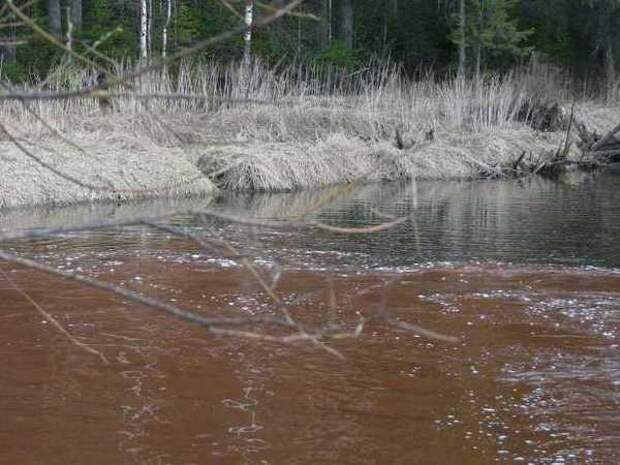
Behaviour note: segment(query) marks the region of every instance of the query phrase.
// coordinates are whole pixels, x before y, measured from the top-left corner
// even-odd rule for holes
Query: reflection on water
[[[620,175],[569,173],[559,181],[547,181],[539,178],[510,182],[420,182],[403,185],[397,184],[366,186],[324,208],[320,215],[322,220],[339,224],[358,226],[386,221],[378,212],[399,216],[411,215],[413,221],[387,234],[367,236],[353,241],[348,237],[341,240],[334,234],[320,233],[305,235],[306,241],[296,241],[302,252],[319,251],[345,252],[357,257],[367,266],[408,266],[427,262],[485,260],[619,267],[620,260]],[[233,196],[223,199],[222,210],[238,214],[241,210],[262,218],[294,217],[318,202],[324,192],[292,196],[283,194],[254,197]],[[274,235],[273,242],[280,243],[280,236]]]
[[[343,225],[381,223],[387,215],[411,215],[414,220],[401,227],[373,236],[345,236],[305,229],[272,230],[214,220],[208,226],[234,243],[266,273],[283,272],[277,291],[309,328],[330,318],[350,325],[384,307],[400,319],[460,338],[457,345],[441,344],[376,323],[369,324],[363,339],[331,342],[346,358],[342,361],[310,345],[276,345],[259,341],[209,337],[202,329],[167,318],[108,295],[4,263],[0,267],[79,340],[104,353],[110,365],[70,344],[5,281],[0,278],[0,350],[6,363],[0,378],[0,463],[179,464],[484,464],[488,463],[579,464],[614,464],[620,461],[620,269],[618,175],[599,174],[565,178],[561,184],[532,179],[521,182],[391,184],[362,187],[314,215],[323,221]],[[59,266],[111,281],[209,315],[269,315],[279,311],[234,259],[215,257],[186,241],[141,226],[67,234],[58,237],[5,243],[9,249]],[[220,198],[210,205],[222,213],[271,219],[298,215],[315,205],[324,193]],[[90,213],[52,212],[40,217],[14,213],[1,221],[3,231],[42,226],[51,213],[58,225],[98,219],[97,209]],[[201,233],[205,225],[184,213],[171,221]],[[111,216],[136,214],[110,205],[99,212]],[[196,207],[182,202],[172,209],[188,210]],[[330,303],[330,287],[336,300],[335,310]]]

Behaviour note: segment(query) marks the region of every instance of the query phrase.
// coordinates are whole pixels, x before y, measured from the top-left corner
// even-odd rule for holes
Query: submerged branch
[[[401,321],[401,320],[390,318],[386,320],[392,325],[397,328],[413,333],[431,340],[433,340],[441,342],[454,344],[459,342],[459,338],[442,334],[432,330],[413,324]]]
[[[84,351],[92,355],[98,356],[105,365],[109,365],[110,363],[103,353],[78,340],[73,336],[48,312],[26,292],[14,282],[4,270],[0,269],[0,273],[13,289],[23,297],[49,322],[74,345]]]
[[[219,326],[223,327],[257,325],[269,325],[289,328],[293,326],[289,322],[277,317],[210,318],[202,316],[193,312],[181,309],[168,303],[159,300],[136,292],[109,282],[102,281],[79,273],[61,270],[37,261],[25,258],[0,250],[0,260],[9,262],[86,285],[90,287],[120,296],[151,309],[162,312],[180,320],[187,321],[208,328]]]
[[[395,220],[377,225],[364,227],[354,228],[339,227],[326,224],[319,222],[312,222],[308,224],[320,229],[328,231],[345,234],[370,234],[385,231],[401,224],[409,220],[409,217],[400,217]]]
[[[211,238],[201,237],[187,231],[183,231],[177,228],[167,225],[163,225],[155,223],[145,223],[149,226],[169,232],[175,235],[188,238],[204,248],[211,249],[215,245],[221,247],[229,254],[239,258],[240,262],[249,272],[254,279],[277,306],[289,326],[297,331],[299,337],[309,340],[318,347],[339,358],[343,358],[341,354],[333,348],[327,346],[320,340],[320,336],[307,332],[305,328],[297,321],[293,317],[284,301],[276,294],[274,286],[270,285],[260,273],[256,267],[248,258],[244,256],[228,241],[216,238]]]

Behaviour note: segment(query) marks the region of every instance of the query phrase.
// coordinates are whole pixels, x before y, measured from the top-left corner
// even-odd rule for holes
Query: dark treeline
[[[305,0],[295,14],[269,26],[252,32],[252,53],[271,63],[298,61],[355,68],[365,63],[373,56],[389,57],[411,71],[432,68],[440,72],[458,72],[469,75],[507,69],[536,53],[544,61],[559,65],[581,78],[604,78],[615,81],[616,62],[620,48],[620,0]],[[247,8],[252,7],[255,18],[265,17],[289,0],[58,0],[36,0],[31,2],[14,2],[34,21],[66,44],[96,60],[102,60],[101,54],[117,59],[160,56],[243,23]],[[0,29],[3,75],[20,80],[34,73],[42,74],[57,61],[62,53],[17,20],[12,12],[3,4]],[[204,52],[203,56],[221,61],[241,58],[243,51],[243,38],[240,34],[238,39],[221,43]]]

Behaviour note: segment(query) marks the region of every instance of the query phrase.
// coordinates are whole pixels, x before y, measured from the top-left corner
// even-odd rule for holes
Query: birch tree
[[[252,30],[254,19],[254,10],[255,4],[254,0],[246,0],[244,20],[245,20],[244,45],[243,62],[246,67],[250,65],[251,59],[251,52]]]
[[[172,0],[165,0],[165,13],[166,11],[165,21],[162,30],[162,57],[166,57],[167,52],[168,38],[168,33],[171,22],[172,14]]]
[[[140,19],[139,41],[140,59],[146,61],[148,58],[148,7],[147,0],[139,0],[139,21]]]

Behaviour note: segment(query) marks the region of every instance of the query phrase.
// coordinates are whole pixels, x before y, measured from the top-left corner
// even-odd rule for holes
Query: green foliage
[[[521,30],[514,12],[517,4],[517,0],[479,0],[475,2],[477,8],[473,11],[474,19],[471,25],[471,32],[472,40],[486,50],[500,54],[505,53],[514,57],[524,56],[531,52],[531,47],[525,45],[528,38],[534,31],[530,29]]]
[[[440,71],[450,68],[456,60],[458,42],[458,0],[354,0],[354,50],[347,48],[341,35],[342,17],[338,1],[332,1],[332,25],[327,25],[329,0],[305,0],[302,7],[305,17],[288,16],[271,25],[253,30],[252,49],[254,54],[272,63],[299,60],[327,67],[353,68],[375,56],[388,57],[411,71],[431,66]],[[620,58],[620,12],[620,0],[467,0],[466,43],[470,67],[479,55],[484,66],[492,70],[506,67],[518,62],[532,51],[540,52],[556,63],[569,66],[578,71],[600,72],[602,66],[609,67]],[[112,0],[83,0],[83,28],[74,32],[74,49],[100,61],[86,46],[96,47],[98,52],[118,60],[137,59],[139,19],[136,1]],[[167,52],[171,53],[196,42],[240,26],[243,21],[219,0],[174,0],[171,23],[168,32]],[[17,35],[30,38],[28,46],[17,47],[17,62],[4,64],[4,75],[15,80],[27,79],[31,74],[45,74],[64,54],[22,27]],[[202,52],[202,56],[221,61],[238,60],[244,47],[241,33],[234,38],[215,44]],[[162,51],[161,35],[166,19],[166,3],[161,1],[148,0],[152,15],[150,52],[155,57]],[[40,25],[47,26],[46,1],[32,2],[26,12]],[[256,18],[260,19],[271,13],[270,6],[282,5],[284,0],[265,0],[257,3]],[[245,2],[226,0],[227,4],[242,15]],[[66,16],[63,8],[62,23],[66,33]],[[64,8],[68,0],[61,0]]]
[[[83,30],[79,32],[78,37],[90,46],[96,46],[98,51],[106,55],[119,59],[126,57],[133,57],[137,52],[136,34],[137,20],[132,9],[121,3],[113,3],[108,0],[90,0],[84,12],[84,25]]]
[[[426,0],[387,0],[383,2],[361,1],[356,2],[356,24],[355,29],[360,56],[365,60],[373,56],[387,56],[411,70],[432,66],[438,68],[444,68],[452,58],[455,47],[448,37],[450,31],[446,13],[443,8],[448,2],[430,2]]]
[[[181,3],[178,8],[176,19],[176,38],[180,45],[188,45],[199,38],[201,34],[201,18],[194,9],[187,4]]]
[[[22,82],[28,80],[28,70],[23,63],[19,62],[14,62],[12,63],[3,63],[0,69],[0,79],[6,79],[12,82]]]
[[[466,21],[465,40],[466,46],[479,53],[489,61],[496,66],[512,62],[516,59],[526,56],[531,53],[533,49],[528,43],[528,39],[534,32],[532,28],[522,29],[518,19],[517,0],[469,0],[466,5]],[[459,44],[462,40],[458,25],[460,21],[456,12],[453,16],[453,30],[449,37],[455,44]]]
[[[572,44],[570,27],[571,21],[571,15],[568,0],[558,0],[551,2],[547,0],[524,0],[520,12],[520,22],[526,28],[533,31],[529,41],[534,50],[543,55],[547,61],[562,65],[568,65],[570,61]]]
[[[358,62],[355,52],[347,47],[343,40],[335,40],[328,47],[320,51],[314,58],[315,63],[322,66],[333,66],[333,67],[350,69],[355,68]]]

